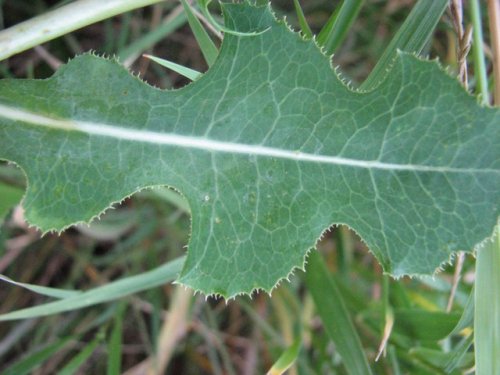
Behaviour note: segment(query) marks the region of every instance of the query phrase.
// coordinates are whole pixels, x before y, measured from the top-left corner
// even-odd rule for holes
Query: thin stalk
[[[473,46],[472,44],[473,54],[474,70],[476,81],[476,93],[480,95],[480,102],[484,105],[489,104],[488,80],[483,45],[483,34],[479,0],[470,0],[471,17],[473,28]]]
[[[451,287],[449,298],[447,304],[446,310],[447,312],[451,312],[453,305],[453,303],[461,276],[463,265],[465,259],[465,255],[464,252],[459,252],[456,259],[456,263],[452,282]]]
[[[0,60],[2,60],[40,44],[41,44],[78,29],[94,23],[128,11],[164,1],[162,0],[109,0],[105,1],[99,0],[79,0],[28,20],[11,27],[0,32]]]
[[[497,0],[488,0],[488,9],[490,28],[491,40],[493,55],[493,70],[495,86],[494,87],[494,106],[500,106],[500,2]]]

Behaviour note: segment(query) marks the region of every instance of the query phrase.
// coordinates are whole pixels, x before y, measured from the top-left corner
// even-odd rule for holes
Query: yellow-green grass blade
[[[368,77],[362,84],[360,88],[364,90],[370,90],[374,88],[385,78],[386,74],[397,54],[397,50],[419,53],[424,47],[432,35],[435,27],[448,5],[448,0],[419,0],[410,13],[379,59],[376,65]]]
[[[290,368],[297,359],[300,351],[301,342],[301,338],[297,337],[294,341],[292,345],[285,350],[267,373],[267,375],[279,375],[283,374],[286,370]]]
[[[356,18],[365,0],[345,0],[335,11],[320,32],[317,39],[319,45],[325,48],[326,52],[329,54],[333,54],[343,41]]]
[[[219,51],[208,34],[201,24],[201,23],[193,12],[190,5],[185,0],[181,0],[183,6],[187,17],[188,22],[197,42],[206,61],[208,66],[212,66],[216,59]]]
[[[37,306],[23,309],[0,315],[0,321],[32,318],[42,316],[50,315],[58,313],[82,308],[110,301],[161,285],[175,280],[180,272],[186,257],[180,257],[148,272],[118,280],[71,297]]]
[[[179,64],[160,58],[151,55],[145,54],[143,56],[157,63],[162,66],[167,68],[193,81],[199,78],[202,74],[202,73]]]
[[[335,343],[335,347],[342,359],[344,366],[349,374],[358,375],[372,374],[362,347],[361,342],[349,314],[344,302],[342,296],[337,287],[334,280],[330,275],[319,252],[315,251],[311,251],[309,255],[305,278],[308,289],[312,296],[316,306],[317,311],[330,338]]]
[[[500,374],[500,225],[497,225],[495,233],[492,240],[486,242],[483,248],[477,250],[475,293],[474,343],[475,347],[476,373],[480,375],[485,374],[497,375]]]

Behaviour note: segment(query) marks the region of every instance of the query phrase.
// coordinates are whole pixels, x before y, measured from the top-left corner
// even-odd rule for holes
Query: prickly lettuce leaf
[[[112,204],[143,188],[165,184],[179,190],[189,202],[192,215],[192,232],[188,247],[188,257],[178,281],[197,290],[229,297],[258,288],[270,291],[278,281],[303,264],[305,254],[332,224],[347,224],[359,234],[389,274],[431,274],[457,250],[469,251],[491,234],[498,217],[500,174],[499,111],[482,107],[434,62],[424,62],[410,55],[399,54],[387,79],[371,92],[360,93],[349,90],[331,69],[330,63],[313,42],[303,40],[274,18],[268,7],[224,4],[226,25],[241,32],[268,30],[255,36],[226,35],[217,61],[202,78],[180,90],[162,91],[146,85],[115,62],[90,55],[75,58],[48,80],[5,80],[0,83],[0,158],[15,162],[25,171],[29,185],[23,202],[29,222],[45,231],[61,230],[77,222],[88,222]]]

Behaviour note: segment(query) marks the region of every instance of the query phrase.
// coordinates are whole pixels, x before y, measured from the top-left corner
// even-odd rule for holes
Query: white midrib
[[[77,131],[92,135],[162,145],[169,145],[215,152],[261,156],[299,161],[303,161],[370,169],[376,169],[396,171],[432,172],[449,173],[471,173],[500,172],[492,169],[457,168],[442,166],[434,166],[407,164],[400,164],[386,163],[375,160],[360,160],[335,156],[312,154],[257,145],[252,145],[212,140],[206,138],[180,135],[125,128],[113,125],[91,122],[55,119],[21,109],[0,104],[0,117],[44,127],[69,131]]]

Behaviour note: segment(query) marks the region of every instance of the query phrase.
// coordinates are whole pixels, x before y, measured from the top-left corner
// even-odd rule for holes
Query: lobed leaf
[[[305,254],[332,224],[346,224],[357,231],[388,273],[397,276],[433,273],[455,250],[471,250],[491,234],[498,219],[500,172],[499,110],[483,108],[436,64],[399,52],[389,75],[374,91],[351,92],[331,69],[330,61],[313,43],[290,31],[283,21],[276,20],[268,7],[254,7],[247,4],[223,4],[227,28],[236,32],[225,36],[218,60],[201,78],[180,90],[164,91],[147,86],[115,62],[87,54],[74,59],[47,80],[5,80],[0,82],[0,158],[17,163],[25,171],[29,184],[23,203],[28,221],[45,231],[62,230],[72,224],[91,221],[110,205],[146,187],[168,185],[180,191],[188,201],[192,215],[192,231],[188,254],[179,282],[206,293],[215,293],[227,297],[259,288],[269,291],[296,267],[303,267]]]

